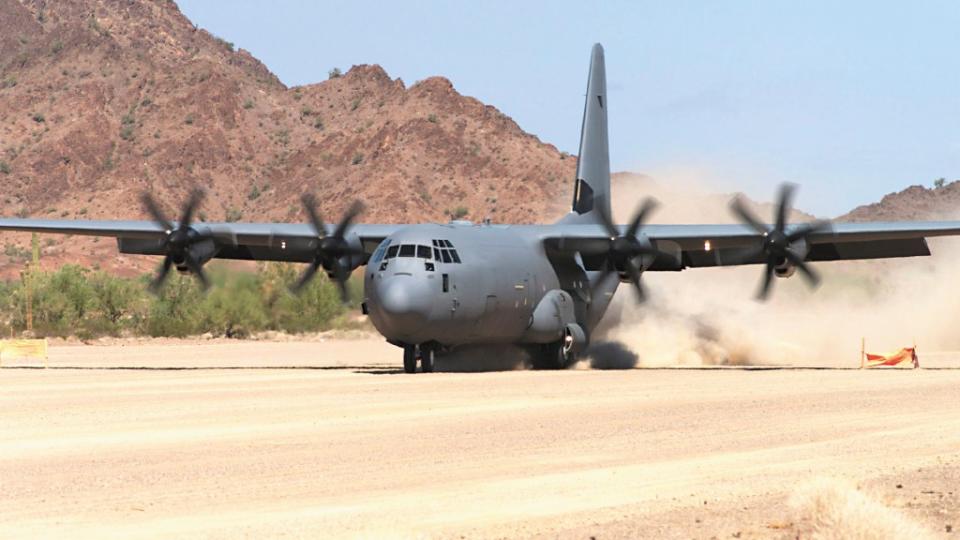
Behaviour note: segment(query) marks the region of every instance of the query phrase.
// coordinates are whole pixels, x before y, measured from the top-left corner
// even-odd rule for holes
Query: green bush
[[[337,288],[322,272],[297,296],[288,290],[299,278],[303,266],[289,263],[260,263],[256,272],[228,271],[214,264],[208,271],[214,286],[204,295],[193,276],[172,273],[157,295],[147,292],[147,286],[152,276],[120,278],[101,271],[91,271],[76,265],[66,265],[53,272],[36,272],[22,280],[0,282],[0,320],[6,320],[15,332],[26,329],[26,279],[32,279],[34,332],[40,336],[77,336],[85,339],[98,336],[141,335],[179,337],[209,333],[219,336],[241,338],[266,330],[296,333],[320,331],[331,328],[346,311]],[[355,305],[362,294],[362,278],[349,282],[350,295]]]

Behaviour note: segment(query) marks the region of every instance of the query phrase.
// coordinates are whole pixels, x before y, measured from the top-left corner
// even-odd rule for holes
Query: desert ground
[[[600,370],[401,373],[398,350],[371,337],[301,341],[150,341],[54,345],[47,369],[7,362],[0,372],[0,538],[159,537],[395,537],[694,538],[847,537],[865,531],[882,536],[957,537],[960,526],[960,371],[954,361],[943,361],[918,370],[711,368]]]

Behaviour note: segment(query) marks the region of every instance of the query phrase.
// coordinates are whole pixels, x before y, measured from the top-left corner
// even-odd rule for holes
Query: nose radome
[[[389,319],[389,325],[397,332],[404,334],[416,331],[427,321],[430,307],[430,299],[424,286],[416,280],[405,276],[395,276],[382,281],[378,287],[378,297],[381,309]]]

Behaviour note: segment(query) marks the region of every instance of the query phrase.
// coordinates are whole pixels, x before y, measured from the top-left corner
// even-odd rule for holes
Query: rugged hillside
[[[838,218],[839,221],[887,221],[910,220],[937,220],[960,219],[960,181],[956,181],[937,188],[928,188],[918,185],[913,185],[902,191],[885,195],[880,202],[858,207],[847,214]]]
[[[334,220],[355,197],[369,204],[363,220],[374,222],[446,220],[451,213],[475,219],[491,216],[495,221],[533,222],[564,211],[575,161],[525,132],[499,110],[459,94],[445,78],[430,78],[407,87],[402,80],[390,78],[379,66],[355,66],[341,76],[305,87],[287,88],[253,56],[191,24],[172,2],[130,2],[119,0],[2,1],[0,5],[0,179],[5,188],[0,203],[0,215],[60,218],[144,218],[137,194],[150,189],[172,212],[193,185],[205,186],[209,192],[202,219],[302,221],[298,195],[309,190],[319,193],[323,212]],[[151,265],[150,260],[118,257],[112,242],[44,240],[46,263],[74,260],[130,271]],[[24,235],[2,235],[7,257],[0,257],[0,267],[20,267],[23,252],[11,245],[25,245]]]

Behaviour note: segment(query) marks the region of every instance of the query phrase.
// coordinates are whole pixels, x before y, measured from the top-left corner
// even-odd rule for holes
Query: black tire
[[[565,369],[575,361],[575,357],[571,358],[564,354],[562,342],[557,342],[544,345],[532,353],[532,367],[536,370],[554,370]]]
[[[417,362],[416,351],[416,347],[412,345],[404,346],[403,361],[405,373],[412,374],[416,372]]]
[[[435,359],[435,351],[429,347],[425,349],[421,349],[421,357],[420,361],[421,365],[421,371],[424,373],[431,373],[434,371]]]

